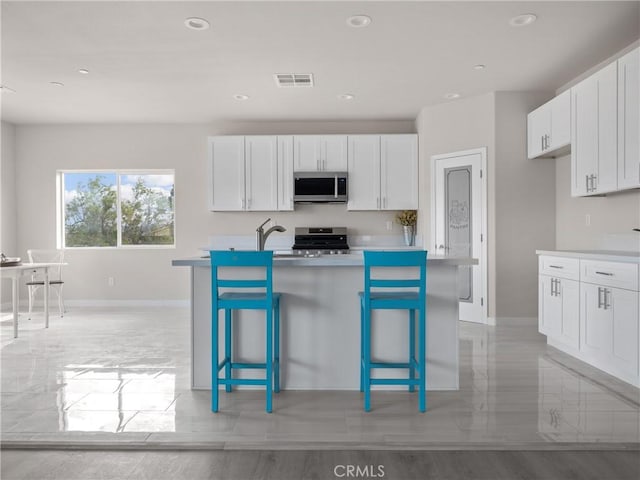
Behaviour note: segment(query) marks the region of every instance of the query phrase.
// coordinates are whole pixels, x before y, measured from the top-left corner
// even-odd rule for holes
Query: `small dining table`
[[[14,338],[18,338],[19,296],[19,279],[23,276],[25,272],[42,270],[44,274],[44,306],[45,328],[49,328],[49,268],[65,265],[58,263],[23,263],[18,265],[0,267],[0,276],[3,278],[12,278],[12,297],[13,319]]]

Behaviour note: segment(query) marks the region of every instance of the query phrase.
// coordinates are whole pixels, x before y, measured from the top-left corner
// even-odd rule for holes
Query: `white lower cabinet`
[[[578,349],[580,340],[579,301],[579,281],[543,275],[539,275],[539,331],[558,342],[562,343],[573,349]]]
[[[582,283],[582,290],[581,313],[582,325],[581,352],[588,356],[593,365],[615,375],[631,378],[638,376],[638,292],[587,283]]]
[[[640,324],[639,320],[640,306],[638,279],[639,264],[588,259],[567,258],[552,256],[541,256],[539,262],[539,331],[547,336],[548,343],[624,381],[640,386]],[[579,277],[575,267],[579,264]]]

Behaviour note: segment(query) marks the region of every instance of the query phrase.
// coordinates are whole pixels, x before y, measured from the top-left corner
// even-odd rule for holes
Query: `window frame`
[[[134,250],[145,249],[155,250],[160,249],[176,249],[177,238],[176,217],[176,176],[175,169],[61,169],[56,171],[56,238],[57,248],[65,250],[115,250],[130,249]],[[115,174],[116,178],[116,246],[66,246],[66,228],[65,181],[64,174]],[[174,180],[173,185],[174,190],[173,205],[173,244],[156,244],[122,245],[122,236],[121,193],[121,175],[173,175]]]

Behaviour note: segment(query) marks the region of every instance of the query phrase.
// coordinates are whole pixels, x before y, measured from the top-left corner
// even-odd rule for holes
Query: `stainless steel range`
[[[349,254],[349,246],[347,240],[347,227],[295,227],[295,242],[292,248],[293,253],[298,255],[317,254]]]

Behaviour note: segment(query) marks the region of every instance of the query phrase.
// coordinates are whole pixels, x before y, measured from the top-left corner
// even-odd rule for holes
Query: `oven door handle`
[[[335,175],[334,178],[334,198],[337,199],[338,197],[338,175]]]

